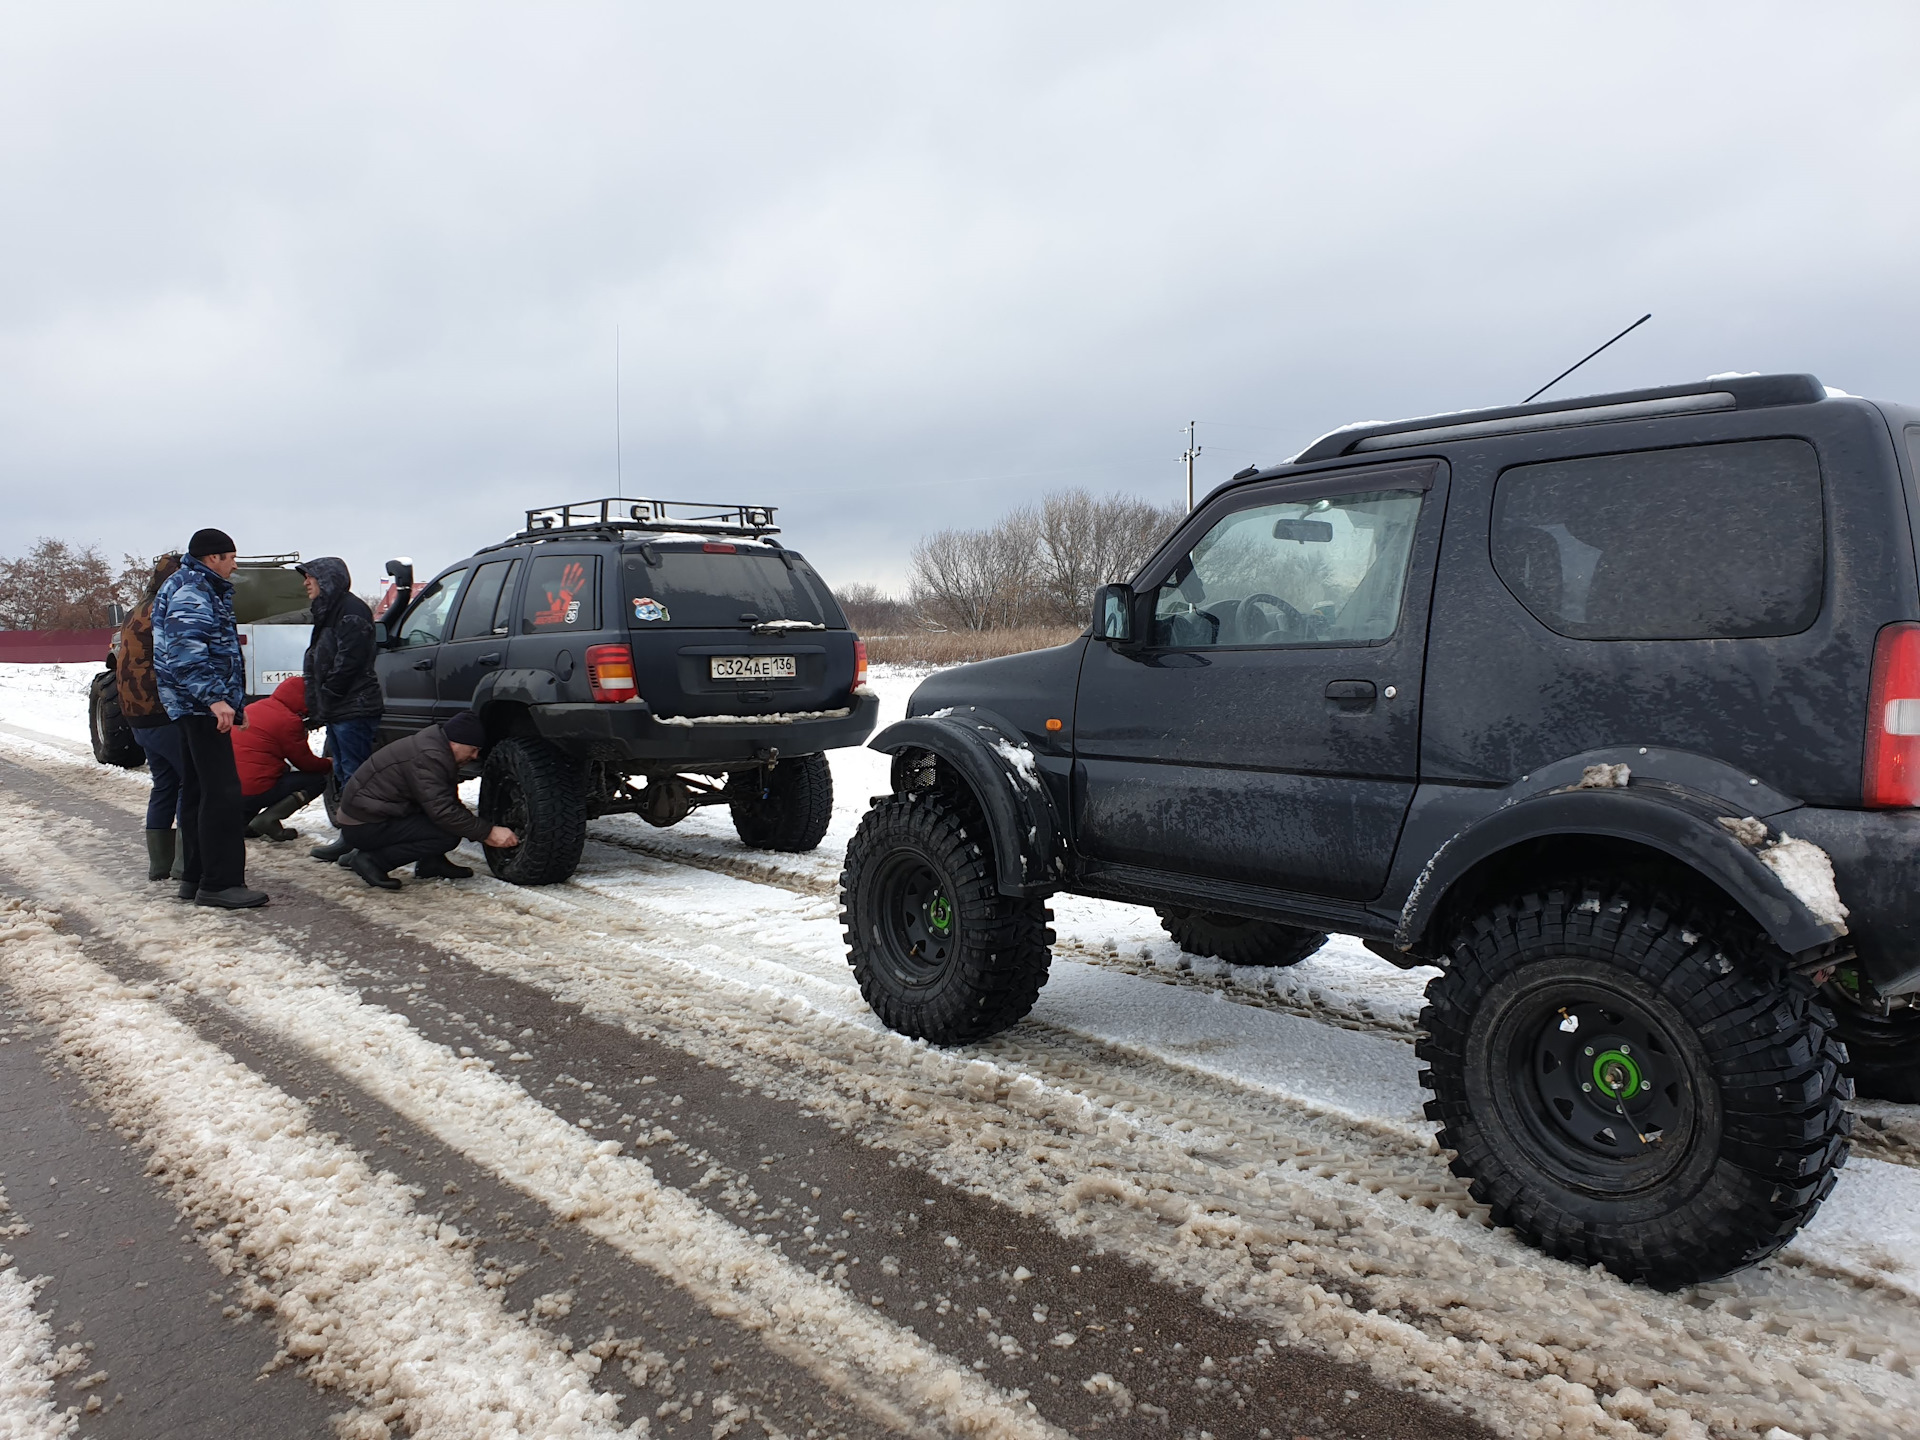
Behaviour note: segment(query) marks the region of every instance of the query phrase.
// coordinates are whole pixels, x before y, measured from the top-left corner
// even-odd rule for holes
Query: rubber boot
[[[326,845],[315,847],[310,850],[310,854],[313,859],[331,863],[340,861],[347,855],[351,853],[354,848],[343,836]]]
[[[309,803],[309,797],[296,793],[265,809],[248,824],[247,831],[249,836],[276,842],[289,841],[298,838],[298,832],[284,827],[281,822]]]
[[[184,867],[184,846],[177,844],[178,833],[177,828],[173,833],[177,839],[173,852],[173,856],[168,878],[177,882],[182,879]]]
[[[172,828],[160,830],[146,829],[145,838],[149,865],[148,879],[153,882],[164,881],[172,875],[176,859],[176,834]]]

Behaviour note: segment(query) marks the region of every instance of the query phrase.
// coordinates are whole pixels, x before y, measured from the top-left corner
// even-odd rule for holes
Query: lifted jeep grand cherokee
[[[1285,464],[1238,475],[1199,506],[1133,581],[1100,591],[1090,632],[1064,647],[955,669],[928,680],[873,746],[894,755],[892,792],[870,811],[848,852],[841,889],[850,959],[869,1004],[893,1028],[945,1044],[982,1039],[1024,1016],[1048,975],[1047,894],[1061,889],[1159,907],[1176,937],[1242,961],[1292,962],[1337,929],[1397,964],[1436,964],[1418,1047],[1441,1144],[1494,1217],[1552,1253],[1668,1287],[1726,1273],[1777,1250],[1815,1213],[1847,1155],[1849,1064],[1865,1088],[1915,1099],[1920,1037],[1920,587],[1915,572],[1920,412],[1830,393],[1810,375],[1739,378],[1337,430]]]
[[[579,864],[587,818],[626,811],[666,827],[703,805],[725,803],[745,844],[801,852],[818,846],[830,820],[833,788],[824,750],[860,744],[872,731],[879,703],[866,686],[865,651],[824,582],[802,556],[778,543],[772,507],[605,498],[529,511],[523,531],[446,569],[415,591],[410,562],[388,562],[396,583],[376,663],[384,697],[382,744],[469,708],[485,725],[480,811],[520,835],[518,847],[485,852],[495,875],[528,886],[565,880]]]

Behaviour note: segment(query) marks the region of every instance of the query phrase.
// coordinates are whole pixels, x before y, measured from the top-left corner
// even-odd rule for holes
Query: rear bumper
[[[784,720],[692,721],[658,718],[641,702],[631,701],[618,704],[564,703],[533,707],[534,724],[541,736],[567,752],[600,757],[612,751],[635,763],[750,762],[776,750],[780,756],[793,756],[862,745],[875,728],[880,703],[876,695],[855,696],[846,715]]]
[[[1863,973],[1883,995],[1891,996],[1920,991],[1920,810],[1863,811],[1804,807],[1772,818],[1775,828],[1821,847],[1833,862],[1840,899],[1848,908],[1849,942],[1857,948]]]

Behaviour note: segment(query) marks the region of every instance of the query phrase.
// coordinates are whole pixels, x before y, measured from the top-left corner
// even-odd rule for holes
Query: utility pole
[[[624,499],[621,409],[621,363],[620,328],[616,325],[616,365],[615,369],[616,391],[616,470],[617,494]]]
[[[1185,463],[1186,485],[1186,507],[1189,513],[1194,507],[1194,461],[1202,452],[1202,447],[1195,443],[1197,421],[1190,420],[1189,425],[1182,430],[1188,441],[1187,447],[1180,458]]]

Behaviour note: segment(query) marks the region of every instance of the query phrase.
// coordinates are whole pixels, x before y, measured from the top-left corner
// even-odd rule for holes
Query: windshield
[[[624,555],[622,605],[630,628],[736,628],[785,619],[842,628],[846,622],[824,583],[803,559],[758,547],[709,544],[655,544],[636,548]]]

